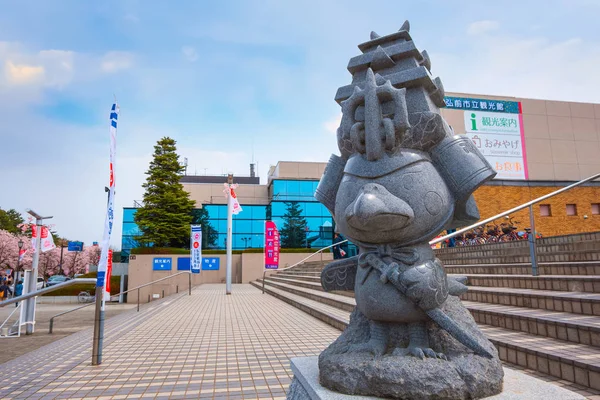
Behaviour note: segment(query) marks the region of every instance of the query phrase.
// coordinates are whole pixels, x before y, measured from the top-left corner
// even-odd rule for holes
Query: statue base
[[[585,400],[583,396],[565,389],[524,374],[518,371],[504,368],[504,390],[499,394],[484,399],[488,400]],[[384,399],[379,397],[356,396],[341,394],[330,390],[320,385],[319,378],[318,357],[291,358],[291,368],[295,375],[288,392],[287,399],[292,400],[371,400]],[[440,396],[432,397],[404,397],[414,399],[437,398],[445,398]]]

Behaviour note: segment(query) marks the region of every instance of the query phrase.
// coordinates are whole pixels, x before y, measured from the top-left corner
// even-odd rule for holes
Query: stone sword
[[[447,315],[440,308],[436,308],[428,310],[421,308],[433,321],[459,342],[473,351],[478,355],[493,358],[492,354],[475,340],[458,324]],[[365,261],[381,273],[381,278],[384,283],[388,281],[404,295],[407,296],[407,288],[400,282],[400,274],[397,268],[392,268],[380,259],[374,254],[369,254],[365,257]]]

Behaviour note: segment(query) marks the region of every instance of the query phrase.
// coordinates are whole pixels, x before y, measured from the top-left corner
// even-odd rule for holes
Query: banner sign
[[[202,263],[202,270],[219,270],[220,268],[220,258],[218,257],[212,257],[208,258],[203,258]]]
[[[521,114],[487,112],[479,111],[464,111],[464,119],[466,134],[496,171],[497,175],[495,179],[512,179],[523,180],[528,178],[525,147],[524,142],[524,132]]]
[[[177,270],[180,271],[190,271],[190,257],[179,257],[177,260]]]
[[[172,268],[172,258],[161,257],[159,258],[154,258],[153,261],[153,270],[156,271],[170,271]]]
[[[191,225],[191,233],[190,254],[191,262],[190,260],[191,270],[192,273],[200,273],[202,261],[201,245],[202,241],[202,225]]]
[[[106,278],[106,282],[104,294],[104,301],[110,301],[110,278],[111,280],[113,261],[112,262],[113,255],[113,251],[109,249],[108,254],[107,267]]]
[[[115,177],[116,145],[117,123],[119,111],[119,106],[115,102],[112,106],[110,116],[110,125],[109,129],[110,143],[109,168],[109,192],[107,212],[105,219],[105,223],[101,249],[101,253],[97,275],[97,282],[96,286],[106,288],[106,282],[105,278],[108,266],[110,242],[114,220],[114,215]],[[102,303],[102,309],[104,309],[104,300]]]
[[[41,251],[46,252],[55,249],[56,247],[53,240],[52,234],[46,226],[41,226]],[[34,254],[37,250],[37,236],[38,238],[37,229],[37,225],[31,225],[32,233],[32,245]]]
[[[232,202],[232,215],[236,215],[243,211],[241,206],[238,200],[234,190],[234,187],[230,187],[230,200],[228,200]]]
[[[520,114],[521,112],[520,102],[508,101],[501,100],[479,99],[456,97],[451,97],[447,96],[443,98],[448,109],[474,110],[479,111],[485,111],[507,113]]]
[[[265,248],[264,254],[265,260],[264,259],[265,269],[278,269],[279,260],[280,240],[279,233],[276,226],[275,222],[271,221],[265,221]]]

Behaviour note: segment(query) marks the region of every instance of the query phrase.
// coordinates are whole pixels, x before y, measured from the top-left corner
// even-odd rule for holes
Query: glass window
[[[319,203],[314,202],[310,202],[305,204],[306,210],[306,216],[309,217],[321,217],[322,215],[322,210],[323,206]]]
[[[253,206],[252,209],[252,219],[257,220],[263,220],[263,222],[266,218],[266,206]]]
[[[591,206],[591,211],[592,215],[600,215],[600,203],[592,203]]]
[[[251,220],[238,220],[234,222],[233,226],[234,232],[241,234],[247,234],[252,232],[252,225]]]
[[[576,204],[567,204],[566,207],[566,212],[567,216],[576,216],[577,214],[577,208]]]
[[[122,230],[122,234],[125,235],[133,236],[135,235],[139,235],[140,233],[138,226],[133,222],[124,222],[123,225]]]
[[[286,208],[287,208],[284,202],[273,202],[271,206],[272,206],[272,213],[273,217],[280,217],[284,215],[285,213]]]
[[[214,220],[219,218],[219,210],[218,206],[214,205],[206,205],[203,207],[207,210],[209,218],[209,219]]]
[[[216,223],[213,223],[214,228],[218,231],[219,234],[226,234],[227,232],[227,221],[225,220],[217,220]]]
[[[252,220],[251,222],[252,226],[251,231],[253,234],[263,234],[264,232],[265,226],[265,222],[262,220]]]
[[[540,207],[540,216],[551,216],[551,206],[548,204],[541,204]]]
[[[287,181],[287,190],[286,194],[288,200],[297,200],[301,199],[300,192],[300,182],[298,181]]]
[[[273,199],[278,200],[283,200],[287,192],[287,182],[285,181],[280,180],[276,180],[272,182],[273,190]]]
[[[227,205],[218,205],[219,215],[219,219],[227,219]]]
[[[137,210],[138,209],[130,208],[124,208],[123,211],[123,222],[134,222],[134,216]]]
[[[299,184],[300,189],[300,193],[304,198],[304,200],[308,200],[312,198],[313,198],[313,182],[311,181],[300,181]]]

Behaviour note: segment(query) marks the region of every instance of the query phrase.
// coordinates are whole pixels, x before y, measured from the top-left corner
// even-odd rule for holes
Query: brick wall
[[[536,226],[536,230],[546,236],[551,236],[600,231],[600,215],[592,215],[592,203],[600,203],[600,187],[595,186],[577,187],[537,204],[533,206]],[[560,189],[560,187],[496,186],[486,185],[478,189],[474,194],[482,219],[485,219],[531,200]],[[518,222],[519,231],[530,226],[528,208],[511,215],[513,223]],[[548,204],[551,208],[551,216],[540,216],[540,204]],[[566,204],[575,204],[577,208],[577,216],[567,216]],[[498,225],[506,220],[500,219],[496,221]],[[588,219],[583,219],[586,214]]]

